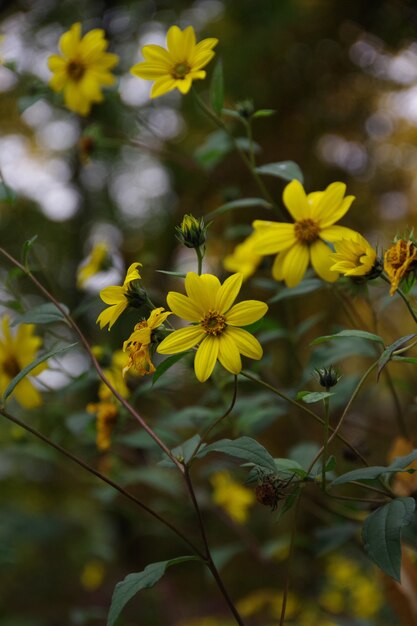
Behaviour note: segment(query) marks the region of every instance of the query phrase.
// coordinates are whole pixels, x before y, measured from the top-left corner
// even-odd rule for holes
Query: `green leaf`
[[[0,202],[3,202],[11,205],[15,203],[17,196],[15,191],[3,182],[0,179]]]
[[[393,355],[391,360],[396,361],[400,361],[406,363],[417,364],[417,358],[415,357],[405,357],[398,355]]]
[[[253,113],[252,117],[253,119],[258,118],[269,117],[276,114],[277,112],[276,110],[270,109],[261,109]]]
[[[30,239],[25,241],[23,245],[22,252],[22,263],[28,270],[28,258],[30,250],[32,246],[39,236],[37,234]]]
[[[308,474],[301,466],[297,461],[291,459],[283,458],[275,458],[274,461],[276,469],[279,474],[283,474],[290,475],[295,474],[303,478]]]
[[[410,497],[405,497],[396,499],[381,507],[367,517],[364,524],[362,536],[365,549],[369,556],[382,571],[395,580],[400,583],[401,579],[401,532],[404,527],[410,524],[412,520],[415,507],[415,500]]]
[[[209,170],[213,168],[221,162],[225,157],[228,154],[233,150],[233,144],[226,132],[222,130],[218,130],[208,135],[204,143],[195,151],[194,156],[195,158],[202,168]]]
[[[221,115],[222,110],[224,101],[224,86],[223,71],[223,67],[221,59],[219,59],[214,69],[212,76],[210,87],[210,101],[213,109],[217,115]]]
[[[155,270],[159,273],[161,273],[167,275],[181,278],[185,278],[186,276],[186,274],[184,273],[172,271],[159,270]]]
[[[267,164],[257,167],[256,170],[259,174],[269,175],[281,178],[290,181],[295,179],[303,184],[304,180],[302,172],[299,166],[295,162],[291,161],[283,161],[279,162]]]
[[[400,348],[417,335],[414,333],[402,337],[397,340],[385,348],[378,361],[377,379],[378,379],[382,371],[387,364],[391,359],[394,351]]]
[[[275,472],[276,468],[275,461],[268,451],[257,441],[247,436],[243,436],[234,440],[226,439],[220,440],[211,444],[200,450],[197,456],[200,458],[211,452],[219,452],[242,459],[270,472]]]
[[[333,392],[317,392],[301,391],[297,393],[296,399],[308,404],[318,402],[336,394]]]
[[[352,481],[371,480],[378,479],[382,474],[401,472],[413,473],[417,470],[408,467],[411,463],[417,459],[417,448],[407,455],[402,457],[396,457],[392,463],[388,466],[376,466],[361,468],[346,473],[338,477],[332,482],[332,486],[337,485],[345,484]]]
[[[195,450],[201,439],[199,434],[196,434],[190,438],[182,443],[171,450],[172,455],[181,462],[185,464],[189,462]],[[174,463],[168,458],[164,458],[157,464],[163,467],[174,467]],[[201,445],[200,452],[206,448],[205,444]],[[200,454],[196,455],[200,457]]]
[[[343,330],[338,333],[330,335],[324,336],[319,337],[312,341],[310,345],[316,345],[332,339],[344,338],[348,337],[364,339],[380,343],[384,346],[384,342],[383,338],[375,334],[360,330]]]
[[[149,565],[141,572],[129,574],[125,579],[117,584],[113,593],[111,604],[107,621],[107,626],[113,626],[126,604],[140,591],[144,589],[153,587],[162,577],[169,567],[188,561],[199,561],[198,557],[192,556],[185,556],[166,561],[153,563]]]
[[[66,321],[63,315],[52,302],[46,302],[26,312],[17,320],[12,325],[18,324],[44,324],[62,322]],[[65,305],[61,304],[68,314],[70,312]]]
[[[316,278],[304,279],[300,284],[295,287],[291,288],[285,287],[281,289],[278,293],[268,300],[268,303],[274,303],[279,301],[285,299],[313,292],[324,287],[323,281]]]
[[[38,358],[21,370],[17,376],[13,378],[7,387],[2,398],[1,403],[2,405],[11,394],[14,390],[18,383],[28,374],[40,364],[56,355],[68,351],[78,344],[74,343],[69,345],[59,348],[43,354],[38,357]]]
[[[242,198],[224,204],[209,213],[205,216],[205,220],[209,220],[216,216],[226,213],[235,209],[242,208],[247,208],[260,207],[268,209],[271,208],[271,204],[263,199],[259,198]]]
[[[187,351],[182,353],[176,354],[169,357],[159,364],[154,373],[152,379],[152,385],[154,385],[159,378],[169,369],[176,363],[187,355],[192,353],[191,351]]]

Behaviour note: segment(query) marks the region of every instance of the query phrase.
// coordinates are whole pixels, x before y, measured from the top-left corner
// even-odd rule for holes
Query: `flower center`
[[[184,79],[187,74],[188,74],[190,70],[189,66],[185,63],[179,63],[174,67],[173,72],[173,77],[176,79]]]
[[[224,316],[216,311],[210,311],[206,315],[201,322],[201,325],[204,330],[206,334],[217,336],[222,333],[226,326],[226,320]]]
[[[297,239],[302,243],[311,243],[317,239],[319,235],[320,230],[320,226],[313,219],[308,218],[299,221],[295,223],[295,234]]]
[[[83,76],[85,72],[85,66],[81,63],[80,62],[75,60],[70,60],[72,61],[69,61],[66,68],[68,74],[70,78],[76,82],[78,82]]]
[[[19,374],[21,368],[20,367],[15,357],[14,356],[10,356],[5,359],[2,364],[2,368],[4,372],[8,377],[13,378]]]

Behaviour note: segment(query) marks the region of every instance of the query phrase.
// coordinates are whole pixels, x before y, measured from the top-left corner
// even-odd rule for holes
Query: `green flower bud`
[[[130,282],[127,290],[125,294],[129,306],[135,308],[140,308],[144,305],[148,303],[148,296],[146,291],[141,285],[139,280],[135,280]]]
[[[207,228],[204,224],[204,218],[196,218],[191,214],[186,214],[183,218],[181,225],[176,227],[176,237],[182,244],[189,248],[193,248],[195,249],[201,247],[206,242],[206,232]]]
[[[332,365],[328,368],[321,368],[315,370],[318,376],[319,382],[320,385],[325,388],[328,389],[336,385],[341,377],[336,369]]]

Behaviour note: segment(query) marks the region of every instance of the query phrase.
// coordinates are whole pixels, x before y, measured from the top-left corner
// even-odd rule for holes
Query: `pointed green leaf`
[[[177,354],[173,355],[167,358],[161,363],[157,367],[153,375],[152,382],[153,386],[159,378],[169,369],[176,363],[187,355],[191,354],[191,350]]]
[[[12,324],[44,324],[62,322],[66,321],[60,310],[52,303],[46,302],[26,312],[17,320]],[[70,312],[65,305],[61,304],[68,314]]]
[[[222,111],[224,100],[224,88],[223,67],[221,59],[219,59],[214,69],[212,76],[210,88],[210,101],[213,109],[217,115],[220,115]]]
[[[38,235],[34,235],[31,239],[25,241],[23,245],[22,252],[22,263],[28,270],[28,256],[31,249],[38,237]]]
[[[407,455],[402,457],[398,457],[388,466],[376,466],[361,468],[345,473],[337,478],[332,482],[332,486],[344,484],[354,481],[369,480],[375,480],[384,474],[400,472],[414,473],[416,470],[408,467],[411,463],[417,459],[417,448]]]
[[[283,161],[279,162],[267,164],[257,167],[256,170],[259,174],[269,175],[281,178],[290,181],[295,179],[303,184],[304,180],[302,172],[299,166],[295,162],[291,161]]]
[[[378,361],[377,379],[379,379],[380,374],[391,358],[394,351],[400,348],[405,345],[405,344],[417,335],[414,333],[402,337],[391,344],[385,348]]]
[[[36,359],[31,363],[21,370],[17,376],[13,378],[7,387],[4,393],[2,398],[1,403],[4,403],[14,390],[18,383],[27,375],[40,364],[56,355],[68,351],[78,344],[74,343],[72,344],[55,349],[47,353],[42,354]]]
[[[242,459],[270,472],[275,472],[276,468],[275,461],[268,451],[259,443],[255,440],[249,437],[244,436],[234,440],[226,439],[220,440],[211,444],[200,450],[197,456],[201,458],[210,452],[219,452]]]
[[[172,271],[159,270],[155,270],[159,273],[161,273],[167,275],[181,278],[185,278],[186,276],[186,274],[184,273]]]
[[[330,335],[324,336],[319,337],[312,341],[310,345],[315,345],[334,339],[350,337],[364,339],[380,343],[384,346],[384,342],[383,338],[375,334],[360,330],[343,330],[338,333]]]
[[[297,393],[296,399],[308,404],[318,402],[327,398],[331,396],[335,395],[335,392],[317,392],[301,391]]]
[[[125,579],[117,584],[113,593],[111,604],[107,621],[107,626],[113,626],[126,604],[140,591],[144,589],[153,587],[162,577],[168,568],[172,566],[186,561],[199,560],[196,556],[185,556],[166,561],[153,563],[145,567],[143,571],[136,573],[129,574]]]
[[[272,109],[262,109],[253,113],[252,118],[258,118],[269,117],[276,114],[277,112],[276,110]]]
[[[409,524],[412,520],[415,508],[415,500],[410,497],[405,497],[396,499],[381,507],[367,517],[364,524],[362,536],[365,550],[378,567],[389,576],[400,583],[401,575],[401,532],[403,528]]]

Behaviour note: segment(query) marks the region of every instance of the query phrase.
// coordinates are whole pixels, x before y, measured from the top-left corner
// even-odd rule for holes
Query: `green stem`
[[[414,321],[417,323],[417,317],[405,293],[398,287],[396,291],[396,292],[401,297],[404,302]],[[391,282],[388,277],[385,273],[382,273],[381,276],[382,279],[389,284],[391,284]]]
[[[196,253],[198,262],[198,272],[197,272],[199,276],[202,274],[203,260],[204,256],[204,251],[203,251],[201,246],[195,248]]]
[[[312,417],[322,425],[324,425],[324,420],[318,415],[309,409],[309,408],[287,396],[271,385],[259,379],[247,372],[242,370],[241,375],[263,386],[289,403],[298,408]],[[362,461],[364,465],[369,466],[368,462],[358,450],[346,439],[337,432],[337,437]],[[329,425],[329,428],[333,433],[334,429]]]
[[[224,123],[206,104],[200,97],[196,90],[193,88],[193,93],[195,97],[196,101],[200,108],[216,126],[225,132],[231,140],[241,159],[251,174],[260,191],[263,196],[275,209],[279,210],[271,195],[266,188],[258,173],[257,173],[251,158],[248,158],[245,152],[240,147],[235,138],[230,132]]]
[[[105,476],[84,461],[34,428],[28,425],[9,413],[4,409],[0,407],[0,414],[7,419],[33,435],[42,441],[55,449],[81,467],[85,470],[110,486],[125,497],[133,502],[138,506],[167,527],[186,543],[193,551],[200,558],[204,559],[204,555],[183,533],[167,520],[144,504],[132,494],[109,478]]]
[[[324,399],[324,420],[323,439],[323,449],[322,472],[322,489],[325,493],[326,489],[326,466],[328,454],[329,424],[329,404],[329,396]],[[326,388],[327,393],[330,388]]]

